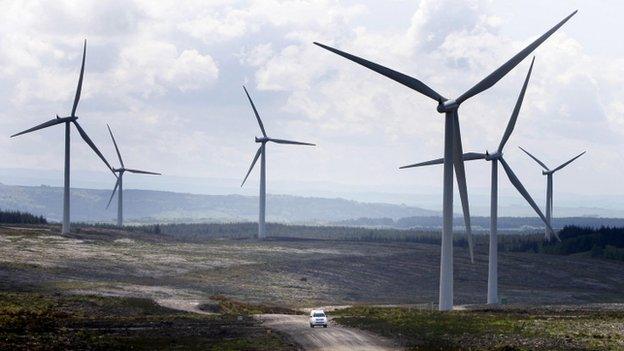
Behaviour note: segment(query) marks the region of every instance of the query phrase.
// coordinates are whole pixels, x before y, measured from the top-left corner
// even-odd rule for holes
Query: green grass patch
[[[624,328],[624,312],[609,312],[568,310],[489,310],[444,312],[416,310],[401,308],[378,308],[363,306],[358,306],[333,312],[338,323],[371,331],[398,340],[409,349],[416,350],[596,350],[624,350],[624,338],[621,333]]]
[[[138,298],[71,295],[48,293],[20,292],[0,292],[0,349],[5,350],[203,350],[288,350],[294,348],[278,335],[270,333],[251,318],[239,319],[233,316],[221,315],[208,316],[177,311],[162,307],[151,300]]]

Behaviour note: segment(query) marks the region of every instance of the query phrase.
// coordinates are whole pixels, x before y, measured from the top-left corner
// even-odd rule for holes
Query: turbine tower
[[[70,116],[64,117],[57,116],[55,118],[29,129],[13,135],[11,137],[17,136],[63,123],[65,124],[65,148],[64,171],[64,184],[62,234],[66,234],[70,233],[70,134],[71,124],[73,123],[82,138],[106,165],[112,172],[113,169],[105,158],[77,121],[76,111],[80,99],[84,73],[86,50],[86,39],[84,42],[82,61],[79,78],[72,110]]]
[[[265,219],[266,199],[266,146],[267,142],[272,142],[280,144],[300,145],[315,146],[315,144],[302,142],[270,138],[266,132],[263,123],[251,98],[246,88],[243,86],[246,95],[250,103],[262,133],[263,137],[255,137],[255,142],[261,144],[256,153],[253,159],[250,167],[240,187],[244,185],[259,157],[261,158],[260,173],[259,209],[258,239],[262,239],[266,237]]]
[[[546,204],[546,219],[548,224],[552,227],[553,196],[553,177],[554,173],[562,169],[586,153],[586,151],[583,152],[557,167],[551,170],[541,161],[521,147],[519,148],[535,161],[543,168],[542,174],[547,176]]]
[[[534,210],[546,225],[547,238],[550,239],[551,232],[556,236],[550,227],[549,223],[535,202],[512,170],[503,157],[503,149],[510,137],[515,126],[521,107],[532,71],[534,60],[533,58],[528,72],[503,136],[496,152],[492,154],[486,151],[486,153],[467,153],[463,154],[463,161],[478,160],[482,160],[491,161],[491,205],[490,226],[489,249],[487,304],[496,304],[499,302],[498,293],[498,269],[497,258],[498,254],[497,237],[498,168],[498,163],[500,162],[509,179],[514,186]],[[444,159],[440,158],[435,160],[399,167],[402,169],[440,164],[444,163]]]
[[[453,232],[453,184],[452,180],[454,167],[457,179],[467,232],[470,238],[470,219],[462,149],[458,110],[461,104],[470,98],[488,89],[494,85],[572,17],[578,11],[575,11],[561,21],[485,78],[456,99],[447,99],[421,81],[364,59],[319,43],[315,44],[374,71],[410,88],[436,101],[437,105],[437,112],[445,114],[444,143],[443,209],[443,224],[442,233],[439,299],[439,310],[444,311],[453,309]]]
[[[113,172],[118,174],[116,183],[108,203],[106,207],[108,209],[118,187],[119,189],[118,197],[117,218],[117,227],[123,227],[123,176],[125,172],[128,172],[137,174],[162,175],[159,173],[146,171],[134,169],[125,168],[125,166],[119,150],[115,139],[109,125],[107,123],[107,127],[115,148],[121,167],[119,168],[114,168]]]

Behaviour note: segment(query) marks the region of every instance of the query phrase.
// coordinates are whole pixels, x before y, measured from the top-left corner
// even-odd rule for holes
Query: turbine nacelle
[[[440,113],[444,113],[456,111],[459,107],[459,103],[455,100],[443,100],[445,101],[440,101],[437,107],[437,111]]]
[[[500,151],[496,151],[496,152],[491,154],[487,151],[486,150],[485,156],[485,160],[490,161],[494,160],[498,160],[502,158],[502,154]]]
[[[267,137],[255,137],[255,142],[258,143],[265,143],[271,140]]]
[[[56,120],[58,123],[69,122],[74,122],[79,118],[75,116],[58,117],[60,116],[56,115]]]

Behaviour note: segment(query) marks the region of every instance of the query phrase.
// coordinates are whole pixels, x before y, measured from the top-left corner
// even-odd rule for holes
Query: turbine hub
[[[497,160],[501,158],[502,157],[502,153],[498,152],[498,151],[492,154],[486,151],[486,155],[485,159],[488,161]]]
[[[267,143],[265,142],[269,141],[269,138],[268,137],[255,137],[255,142],[258,143]]]
[[[437,109],[438,112],[443,113],[455,111],[458,109],[459,105],[455,100],[445,100],[447,101],[442,101],[438,104]]]

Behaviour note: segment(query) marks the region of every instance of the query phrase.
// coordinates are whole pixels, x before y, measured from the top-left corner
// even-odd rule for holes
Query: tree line
[[[0,223],[21,224],[47,224],[46,218],[42,216],[37,216],[30,213],[12,210],[0,210]]]
[[[550,242],[543,245],[541,250],[546,253],[567,255],[577,253],[590,252],[592,257],[600,257],[624,261],[624,228],[608,227],[593,228],[572,226],[565,226],[559,233],[562,242]]]
[[[440,236],[438,232],[433,230],[403,229],[383,229],[341,226],[294,225],[275,223],[267,223],[267,231],[272,238],[300,240],[338,240],[372,242],[413,242],[431,244],[440,244]],[[128,230],[173,236],[185,240],[199,241],[220,238],[242,239],[247,238],[253,238],[257,233],[257,223],[249,222],[238,222],[236,223],[220,223],[162,224],[127,227]],[[468,242],[464,236],[456,236],[455,245],[461,247],[468,247]]]
[[[575,226],[565,226],[559,233],[562,242],[556,240],[546,241],[542,230],[534,230],[519,234],[500,234],[498,240],[499,252],[523,252],[564,255],[586,252],[590,252],[592,257],[599,257],[624,261],[624,227],[602,227],[598,228]],[[271,237],[284,239],[303,240],[337,240],[371,242],[409,242],[440,245],[440,231],[431,230],[351,227],[347,226],[328,226],[290,225],[275,223],[267,223],[267,229]],[[204,223],[182,224],[162,224],[131,227],[127,229],[138,231],[171,236],[184,240],[199,241],[220,238],[242,239],[255,237],[257,230],[257,224],[252,222],[240,223]],[[489,244],[489,235],[474,235],[476,251],[486,252]],[[469,244],[466,236],[460,233],[454,237],[454,246],[466,248]]]

